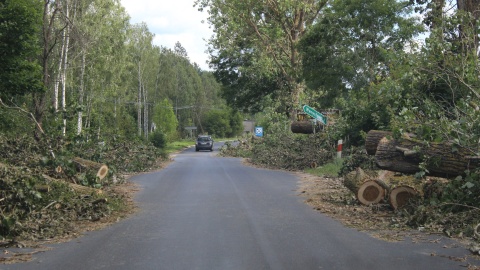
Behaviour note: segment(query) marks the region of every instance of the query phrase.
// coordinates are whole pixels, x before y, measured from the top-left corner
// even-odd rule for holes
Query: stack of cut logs
[[[372,130],[367,135],[365,145],[367,153],[374,156],[378,167],[383,170],[375,175],[367,174],[359,168],[345,176],[344,181],[345,186],[355,194],[360,203],[367,205],[381,202],[387,198],[391,206],[395,209],[402,207],[412,198],[418,196],[428,197],[440,195],[443,187],[449,178],[464,174],[466,170],[470,170],[480,167],[479,157],[472,156],[468,150],[449,143],[438,143],[432,142],[428,144],[415,140],[414,135],[405,135],[398,139],[392,139],[392,132]],[[423,157],[428,157],[430,162],[427,162],[426,168],[429,176],[423,179],[417,179],[412,175],[420,171],[419,163],[423,161]]]

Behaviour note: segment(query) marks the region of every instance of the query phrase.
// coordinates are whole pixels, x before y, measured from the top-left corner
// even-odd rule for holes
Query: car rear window
[[[202,142],[209,141],[210,141],[209,137],[199,137],[197,140]]]

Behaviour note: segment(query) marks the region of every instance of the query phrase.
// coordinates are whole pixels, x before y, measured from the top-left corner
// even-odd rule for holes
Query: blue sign
[[[263,127],[255,127],[255,136],[259,137],[263,137]]]

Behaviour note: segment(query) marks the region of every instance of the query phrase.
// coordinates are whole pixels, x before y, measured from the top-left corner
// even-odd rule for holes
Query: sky
[[[177,40],[186,50],[191,63],[196,62],[202,70],[210,70],[206,61],[208,60],[206,40],[210,38],[213,32],[209,27],[206,21],[208,15],[206,11],[201,12],[193,5],[195,0],[121,0],[121,4],[132,19],[129,20],[132,24],[144,22],[147,24],[149,31],[155,35],[153,43],[155,45],[173,49]]]

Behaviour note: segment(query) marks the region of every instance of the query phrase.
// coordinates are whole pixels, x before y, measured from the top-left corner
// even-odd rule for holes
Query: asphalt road
[[[305,205],[296,193],[297,180],[294,175],[284,172],[260,169],[244,166],[240,159],[216,157],[218,149],[213,152],[196,152],[191,148],[175,156],[175,161],[161,171],[137,176],[131,179],[142,187],[136,197],[140,211],[131,217],[100,231],[93,232],[67,243],[52,245],[52,250],[36,254],[31,262],[11,265],[0,265],[0,269],[195,269],[203,270],[226,269],[254,270],[259,269],[351,269],[359,270],[392,269],[465,269],[466,262],[451,259],[463,257],[469,252],[464,248],[456,246],[440,236],[438,241],[418,243],[409,240],[393,243],[375,239],[366,234],[344,226]]]

